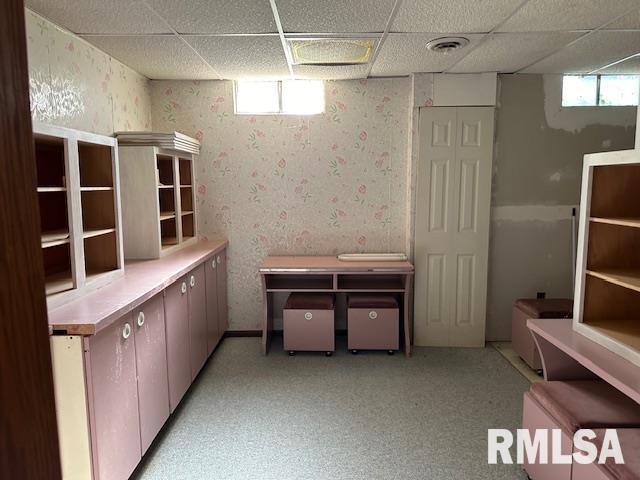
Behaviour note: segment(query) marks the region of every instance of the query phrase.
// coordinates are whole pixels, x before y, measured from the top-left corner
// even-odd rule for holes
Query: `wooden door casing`
[[[163,295],[159,294],[145,302],[140,308],[134,310],[133,317],[135,335],[136,361],[138,385],[141,449],[143,456],[155,437],[170,414],[166,340]]]

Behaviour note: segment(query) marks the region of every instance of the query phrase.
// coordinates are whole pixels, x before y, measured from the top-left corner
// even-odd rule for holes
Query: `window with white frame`
[[[252,115],[263,114],[315,115],[325,111],[324,84],[322,80],[283,80],[281,81],[236,81],[234,85],[235,109],[235,114],[248,114]]]
[[[595,106],[633,106],[639,104],[640,76],[636,75],[565,75],[563,79],[562,96],[562,107]]]

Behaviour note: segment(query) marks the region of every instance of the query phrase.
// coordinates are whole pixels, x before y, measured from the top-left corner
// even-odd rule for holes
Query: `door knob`
[[[193,275],[191,275],[190,278],[190,286],[193,288],[194,287],[196,282],[195,280],[195,276]]]
[[[137,325],[140,327],[144,326],[145,318],[144,312],[140,311],[137,318]]]
[[[122,331],[122,336],[124,339],[128,339],[131,333],[131,326],[128,322],[124,324]]]
[[[187,290],[187,286],[186,282],[182,282],[181,287],[181,293],[184,294],[185,294]]]
[[[369,316],[370,319],[374,320],[376,319],[378,315],[376,311],[370,311],[368,316]]]

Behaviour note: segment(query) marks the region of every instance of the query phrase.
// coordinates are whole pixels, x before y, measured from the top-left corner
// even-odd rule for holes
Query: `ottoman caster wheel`
[[[289,356],[293,356],[297,353],[294,351],[289,351],[288,354]]]
[[[358,353],[358,350],[356,349],[352,349],[351,352],[354,356],[355,355]]]
[[[324,353],[326,354],[325,355],[328,357],[332,356],[333,352],[329,351],[328,351]]]
[[[394,353],[394,350],[388,350],[388,355],[394,355],[395,351]]]

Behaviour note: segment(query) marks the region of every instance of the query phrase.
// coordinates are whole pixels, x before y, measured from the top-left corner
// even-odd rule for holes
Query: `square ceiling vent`
[[[355,65],[368,63],[372,54],[376,39],[366,38],[306,38],[302,39],[287,39],[294,65]]]

